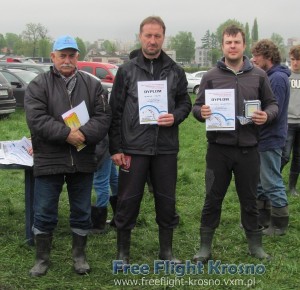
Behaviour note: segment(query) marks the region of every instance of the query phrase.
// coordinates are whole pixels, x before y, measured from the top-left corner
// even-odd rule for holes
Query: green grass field
[[[239,205],[234,186],[231,185],[224,201],[221,222],[213,240],[213,259],[220,262],[226,270],[224,274],[214,272],[208,274],[209,266],[204,266],[203,273],[195,274],[188,272],[181,277],[179,267],[176,271],[179,275],[169,274],[162,271],[158,274],[154,273],[153,265],[158,255],[158,230],[155,220],[153,197],[146,188],[137,225],[132,234],[131,255],[131,263],[150,265],[149,275],[112,274],[112,262],[116,255],[116,232],[111,229],[107,234],[90,236],[88,241],[87,256],[92,270],[89,275],[81,276],[74,273],[72,269],[71,246],[71,236],[68,221],[69,210],[67,197],[65,189],[61,196],[59,212],[59,223],[55,232],[51,257],[52,264],[46,276],[32,279],[27,273],[33,265],[35,252],[34,247],[28,246],[25,239],[24,173],[20,170],[0,170],[0,290],[21,289],[129,289],[259,289],[266,290],[299,289],[300,242],[299,238],[300,222],[299,216],[300,210],[299,197],[289,197],[290,221],[287,235],[279,237],[263,237],[264,249],[273,257],[271,261],[262,265],[261,261],[247,255],[247,243],[244,233],[239,226],[240,216]],[[204,180],[206,142],[204,125],[199,123],[191,116],[180,126],[180,151],[178,163],[177,208],[180,218],[180,223],[174,234],[174,254],[184,262],[192,259],[199,246],[199,229],[200,215],[205,193]],[[16,113],[5,119],[0,120],[1,140],[16,140],[29,135],[23,111],[18,109]],[[235,273],[236,265],[243,266],[244,264],[250,265],[257,270],[266,269],[262,274]],[[286,184],[289,165],[283,171]]]

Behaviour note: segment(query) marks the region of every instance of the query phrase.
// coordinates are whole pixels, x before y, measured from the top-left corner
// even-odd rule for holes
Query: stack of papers
[[[33,166],[33,157],[28,152],[28,150],[32,147],[31,140],[25,137],[24,136],[21,140],[13,141],[1,141],[0,144],[0,164],[15,164],[29,166]]]
[[[64,113],[62,116],[66,125],[71,128],[78,128],[83,125],[87,123],[89,119],[89,116],[85,101],[82,101],[79,105]],[[83,143],[77,146],[76,147],[78,152],[82,149],[87,145]]]

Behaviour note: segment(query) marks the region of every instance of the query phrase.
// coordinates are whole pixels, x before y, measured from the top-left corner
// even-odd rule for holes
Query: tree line
[[[7,55],[21,55],[27,57],[49,57],[52,48],[53,40],[49,35],[46,27],[39,23],[27,23],[23,32],[19,35],[12,33],[0,34],[0,50]],[[251,57],[251,46],[259,40],[259,31],[256,17],[250,32],[249,23],[244,24],[234,19],[230,19],[219,25],[219,26],[215,32],[206,31],[205,35],[201,39],[201,48],[208,49],[211,62],[214,63],[221,57],[222,53],[221,48],[222,32],[225,27],[231,24],[234,24],[240,27],[245,31],[246,41],[246,49],[245,54],[249,57]],[[176,52],[177,59],[189,64],[195,58],[196,42],[191,32],[180,31],[179,33],[171,37],[169,42],[168,49],[175,50]],[[274,33],[269,38],[279,47],[283,61],[286,61],[286,49],[283,37],[278,34]],[[80,50],[80,60],[83,60],[86,54],[91,48],[95,48],[95,44],[91,44],[76,36],[77,43]],[[114,55],[118,50],[117,44],[105,39],[101,48],[103,50],[110,55]],[[138,38],[136,34],[136,42],[132,49],[139,47]]]

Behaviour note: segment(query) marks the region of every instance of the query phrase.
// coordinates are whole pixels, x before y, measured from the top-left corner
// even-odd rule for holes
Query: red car
[[[114,65],[114,64],[98,62],[94,62],[78,61],[77,64],[78,69],[88,72],[96,76],[100,79],[102,83],[113,83],[118,69],[118,66]]]

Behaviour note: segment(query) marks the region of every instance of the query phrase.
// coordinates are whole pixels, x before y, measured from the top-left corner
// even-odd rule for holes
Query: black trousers
[[[127,155],[127,165],[120,167],[119,174],[119,182],[117,208],[115,217],[115,221],[117,229],[125,230],[134,229],[140,208],[140,204],[142,199],[148,172],[150,171],[150,176],[153,187],[153,191],[155,203],[156,219],[157,224],[163,228],[175,228],[179,221],[179,217],[175,208],[175,197],[177,174],[177,154],[170,154],[166,155],[157,155],[153,156],[141,155]]]
[[[241,221],[245,230],[254,231],[258,229],[258,212],[256,204],[256,194],[260,171],[260,163],[259,154],[256,147],[249,147],[245,148],[213,144],[209,144],[206,157],[206,173],[205,177],[206,187],[206,194],[205,203],[202,211],[201,222],[201,227],[217,228],[220,222],[222,203],[232,178],[232,172],[234,175],[234,180],[240,204],[241,214]],[[235,215],[238,213],[234,212],[231,214]]]

